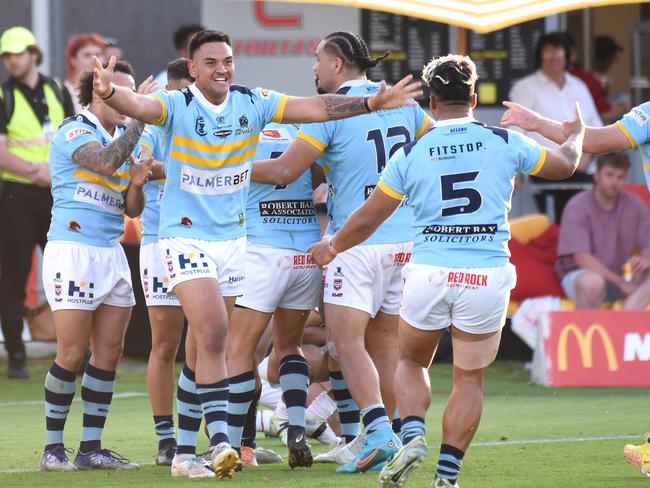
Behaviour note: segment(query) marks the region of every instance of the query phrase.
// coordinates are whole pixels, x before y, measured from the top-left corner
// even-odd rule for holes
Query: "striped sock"
[[[361,410],[362,419],[366,432],[370,434],[377,430],[381,430],[386,428],[392,431],[386,411],[382,404],[372,404]]]
[[[82,381],[81,395],[83,402],[83,427],[79,452],[82,453],[87,453],[101,449],[101,438],[112,399],[116,375],[115,371],[105,371],[88,364],[84,373]]]
[[[294,427],[305,428],[305,418],[307,395],[307,391],[309,384],[309,366],[305,358],[299,355],[287,355],[279,362],[279,380],[283,393],[283,397],[287,408],[290,427]]]
[[[242,434],[248,411],[251,404],[255,396],[255,388],[256,384],[253,370],[228,379],[229,389],[227,411],[227,428],[228,436],[231,446],[237,449],[241,447]]]
[[[197,391],[202,407],[210,439],[210,446],[216,446],[223,442],[228,443],[228,406],[229,384],[228,379],[226,378],[211,384],[196,384]]]
[[[400,436],[402,427],[402,423],[400,417],[399,412],[397,408],[395,408],[391,421],[393,431],[396,435]]]
[[[45,403],[46,425],[47,433],[45,451],[49,450],[55,447],[63,446],[63,433],[64,427],[76,389],[76,372],[65,370],[54,362],[47,373],[45,381]]]
[[[352,397],[348,389],[344,378],[340,371],[330,371],[329,376],[333,394],[337,405],[341,427],[341,433],[347,443],[351,442],[354,438],[358,436],[360,432],[360,414],[358,406]]]
[[[197,438],[203,416],[203,412],[196,388],[194,372],[185,364],[179,377],[177,393],[178,427],[178,439],[177,454],[195,454]]]
[[[255,391],[255,395],[247,413],[242,434],[241,445],[253,448],[254,449],[256,448],[257,416],[258,406],[261,395],[261,388]]]
[[[459,471],[461,469],[464,452],[448,444],[441,444],[440,455],[437,466],[436,477],[447,479],[452,485],[456,483]]]
[[[418,416],[408,416],[403,420],[402,425],[401,433],[402,441],[404,445],[406,444],[416,437],[425,435],[425,422],[423,418]]]
[[[157,416],[153,416],[155,431],[159,442],[158,449],[160,450],[171,445],[176,445],[175,430],[173,420],[173,416],[171,415]]]

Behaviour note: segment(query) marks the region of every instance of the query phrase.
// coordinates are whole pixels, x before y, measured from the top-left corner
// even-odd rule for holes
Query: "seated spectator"
[[[83,72],[94,69],[93,60],[93,56],[101,57],[105,44],[104,38],[98,34],[94,33],[84,33],[71,36],[68,41],[66,49],[66,78],[64,85],[70,95],[73,102],[75,114],[80,113],[83,109],[78,99],[79,92],[78,87],[80,77]]]
[[[561,222],[556,271],[567,296],[576,302],[576,308],[598,308],[604,301],[611,302],[625,298],[625,309],[644,309],[650,302],[650,214],[638,197],[623,191],[630,164],[628,156],[623,152],[606,154],[598,160],[597,170],[594,175],[594,187],[575,196],[568,202]],[[623,272],[624,265],[630,269]]]
[[[118,39],[110,37],[105,37],[106,44],[103,50],[102,55],[102,60],[107,63],[110,59],[113,55],[116,59],[116,61],[120,61],[124,59],[123,49]]]

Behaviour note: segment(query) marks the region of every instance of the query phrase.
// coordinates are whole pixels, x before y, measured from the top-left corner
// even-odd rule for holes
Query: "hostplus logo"
[[[83,281],[77,282],[70,279],[68,289],[68,302],[73,303],[90,305],[93,304],[94,294],[94,283]]]
[[[190,252],[186,254],[179,254],[178,259],[180,268],[180,272],[182,275],[195,274],[204,274],[209,273],[209,266],[203,253]]]

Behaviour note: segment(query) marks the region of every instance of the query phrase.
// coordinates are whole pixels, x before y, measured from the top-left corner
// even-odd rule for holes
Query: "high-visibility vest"
[[[13,110],[7,124],[7,138],[6,147],[7,151],[26,161],[35,164],[49,164],[49,153],[51,141],[55,132],[65,117],[65,110],[60,96],[51,85],[54,81],[49,80],[43,83],[45,98],[48,109],[48,120],[42,125],[30,104],[18,87],[13,87],[12,93],[13,97]],[[0,175],[1,180],[31,184],[31,180],[22,176],[4,170]],[[6,96],[3,92],[0,97]]]

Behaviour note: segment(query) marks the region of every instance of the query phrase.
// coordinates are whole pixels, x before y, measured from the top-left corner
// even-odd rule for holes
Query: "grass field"
[[[554,390],[527,384],[527,376],[520,363],[503,362],[495,364],[488,378],[483,419],[473,445],[467,453],[459,481],[461,488],[486,487],[650,487],[650,481],[622,459],[622,446],[629,442],[639,443],[639,432],[650,429],[650,392],[640,389],[566,389]],[[218,481],[171,479],[168,468],[154,467],[153,462],[156,446],[146,388],[143,361],[124,360],[118,372],[117,389],[102,444],[142,464],[137,472],[103,472],[39,473],[38,466],[44,440],[43,380],[49,361],[30,364],[31,380],[11,382],[4,377],[5,365],[0,363],[0,435],[3,445],[0,455],[0,487],[18,486],[41,487],[100,486],[177,486],[181,484],[204,485]],[[264,486],[268,488],[325,487],[377,487],[377,473],[359,475],[335,475],[333,465],[320,465],[308,470],[291,471],[286,465],[265,467],[240,473],[227,486]],[[433,398],[427,421],[430,457],[411,477],[407,486],[428,488],[434,472],[440,438],[440,418],[450,387],[450,366],[435,364],[431,371]],[[79,389],[66,428],[66,444],[76,449],[79,440],[82,408]],[[261,434],[259,444],[285,453],[278,441],[265,439]],[[200,449],[207,448],[207,440],[201,439]],[[317,453],[326,449],[318,444],[314,449]]]

